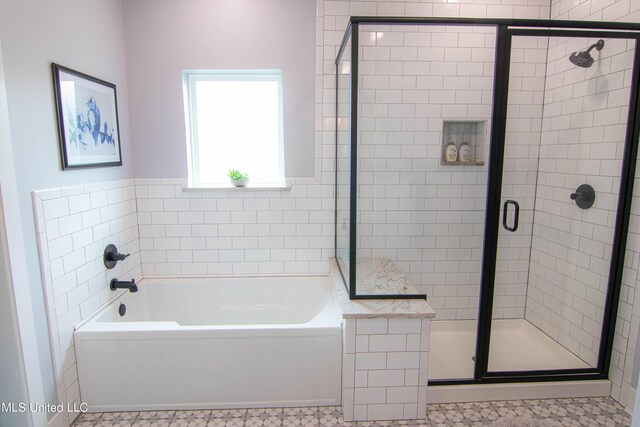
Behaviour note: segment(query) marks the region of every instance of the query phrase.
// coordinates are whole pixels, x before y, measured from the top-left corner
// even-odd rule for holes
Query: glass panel
[[[465,379],[473,376],[485,211],[487,166],[484,162],[488,151],[489,127],[492,104],[495,28],[434,25],[413,26],[361,25],[359,34],[358,127],[357,294],[399,293],[379,285],[391,274],[398,282],[410,284],[416,293],[428,293],[428,301],[436,311],[438,321],[432,322],[429,379]],[[448,160],[444,154],[450,140],[461,155]],[[465,141],[470,148],[463,160],[462,154]]]
[[[350,36],[337,67],[337,114],[335,126],[337,130],[336,139],[336,246],[336,258],[347,287],[349,286],[350,231],[349,227],[350,221],[350,170],[351,152],[350,148],[351,138],[350,112],[351,106],[351,39]]]
[[[499,232],[496,278],[488,371],[519,371],[594,368],[597,363],[615,222],[629,99],[634,41],[621,39],[604,39],[604,49],[591,49],[592,64],[585,54],[579,53],[570,60],[573,52],[585,51],[599,40],[590,38],[537,37],[517,36],[512,41],[507,126],[501,206],[507,206],[507,217]],[[585,184],[594,188],[595,202],[588,208],[590,194]],[[516,202],[519,207],[518,225],[516,229]]]

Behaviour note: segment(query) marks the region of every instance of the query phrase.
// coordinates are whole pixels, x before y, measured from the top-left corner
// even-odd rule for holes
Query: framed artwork
[[[63,169],[115,166],[122,165],[117,107],[116,86],[112,84],[57,64],[52,63],[53,76],[57,115],[59,139]]]

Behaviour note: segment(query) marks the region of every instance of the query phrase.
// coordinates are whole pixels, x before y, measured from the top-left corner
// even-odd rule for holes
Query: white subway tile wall
[[[580,280],[570,281],[574,289],[580,289],[581,309],[587,306],[587,313],[600,312],[603,287],[596,290],[596,282],[589,279],[602,280],[602,261],[608,261],[610,255],[611,233],[614,217],[611,207],[613,196],[618,192],[619,182],[615,177],[619,172],[620,153],[618,148],[614,151],[606,145],[621,140],[619,123],[626,123],[625,96],[628,96],[629,78],[629,60],[634,48],[633,44],[622,45],[607,39],[602,52],[591,51],[596,62],[585,74],[574,71],[572,75],[562,74],[565,69],[559,68],[555,73],[559,78],[566,78],[590,108],[578,109],[574,121],[569,121],[569,125],[580,129],[579,121],[588,123],[592,116],[592,126],[601,128],[596,132],[581,135],[589,139],[588,152],[574,155],[593,155],[595,161],[583,167],[582,174],[591,174],[597,168],[604,179],[592,184],[595,189],[610,178],[611,191],[604,194],[605,204],[598,217],[579,222],[579,218],[568,217],[562,220],[573,222],[575,230],[585,242],[579,249]],[[640,266],[640,201],[638,197],[640,181],[636,178],[619,305],[609,375],[612,385],[611,396],[629,409],[633,408],[636,390],[633,385],[637,380],[633,374],[640,327],[640,294],[638,290],[638,270]],[[637,0],[627,1],[594,1],[574,2],[567,0],[554,0],[551,7],[551,19],[640,22],[640,4]],[[591,336],[589,332],[596,326],[590,316],[582,316],[585,331],[579,331],[576,327],[580,318],[572,317],[570,321],[574,331],[580,332],[574,339],[584,348]],[[607,78],[593,81],[594,76],[588,72],[597,66],[606,67]],[[584,39],[575,50],[582,50],[589,45]],[[565,103],[565,116],[571,116],[570,106]],[[557,55],[566,47],[559,44]],[[584,80],[583,85],[576,85],[580,80]],[[604,132],[605,127],[615,132]],[[568,325],[564,319],[561,325]],[[560,116],[561,109],[555,113]],[[566,123],[567,117],[561,117]]]
[[[365,421],[426,418],[427,374],[430,325],[430,319],[380,318],[371,319],[345,319],[343,326],[344,343],[343,348],[343,408],[345,421]]]
[[[233,275],[252,274],[324,274],[328,272],[327,259],[333,255],[334,217],[334,202],[332,186],[317,184],[314,180],[294,179],[291,191],[244,191],[240,193],[225,190],[200,192],[183,190],[184,179],[136,179],[142,270],[145,276]]]
[[[33,200],[37,234],[48,317],[56,383],[59,402],[79,405],[80,398],[73,338],[74,327],[108,303],[117,293],[109,290],[109,282],[112,278],[129,279],[140,279],[142,275],[140,257],[135,189],[133,180],[125,180],[33,192]],[[111,270],[107,270],[103,263],[103,254],[106,244],[115,244],[121,253],[131,254]],[[69,414],[65,414],[65,422],[70,422]]]

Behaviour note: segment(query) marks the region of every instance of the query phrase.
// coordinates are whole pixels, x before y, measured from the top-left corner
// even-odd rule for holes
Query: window
[[[188,152],[189,156],[189,186],[230,187],[227,174],[230,169],[236,169],[249,174],[250,186],[261,187],[284,186],[283,108],[282,103],[282,72],[278,70],[253,70],[231,71],[230,70],[184,71],[184,87]]]

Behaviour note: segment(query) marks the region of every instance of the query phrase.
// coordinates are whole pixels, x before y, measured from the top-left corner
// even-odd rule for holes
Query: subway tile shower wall
[[[59,402],[79,405],[80,398],[73,338],[74,327],[108,303],[117,294],[109,289],[109,282],[111,278],[140,279],[142,275],[140,259],[134,180],[125,180],[33,192],[33,200],[37,234],[48,317],[56,383]],[[102,257],[106,244],[115,244],[121,253],[127,253],[131,255],[110,271],[105,268]]]
[[[417,288],[427,294],[440,319],[476,319],[478,310],[486,198],[487,165],[469,166],[441,164],[443,122],[447,120],[475,120],[490,123],[493,92],[495,29],[482,27],[408,26],[397,27],[364,25],[361,31],[360,91],[359,141],[358,256],[382,256],[392,258]],[[514,40],[505,168],[504,198],[516,197],[522,208],[518,235],[501,234],[493,318],[520,318],[524,317],[538,157],[540,138],[546,57],[546,40],[534,38]],[[480,159],[487,159],[488,144],[484,144]],[[455,144],[463,141],[456,136]]]
[[[626,101],[629,91],[629,73],[633,44],[607,39],[603,50],[594,55],[596,63],[585,71],[568,68],[568,64],[560,56],[578,44],[573,40],[560,39],[550,43],[549,62],[555,66],[549,68],[548,92],[554,102],[548,114],[543,143],[548,150],[545,154],[548,158],[558,156],[557,162],[547,162],[548,168],[540,173],[546,178],[539,183],[540,190],[545,191],[546,204],[558,219],[580,235],[578,248],[565,244],[554,247],[553,253],[546,253],[545,233],[558,227],[547,218],[541,225],[535,239],[534,251],[537,267],[536,290],[528,296],[537,301],[527,318],[539,322],[539,326],[550,333],[557,333],[567,344],[585,355],[599,342],[594,338],[593,313],[601,312],[602,300],[601,285],[606,275],[602,261],[609,261],[611,239],[615,208],[613,200],[617,194],[619,186],[620,142],[624,137],[620,132],[620,124],[626,124]],[[628,408],[633,408],[635,396],[635,363],[640,325],[640,293],[638,289],[638,270],[640,266],[639,183],[636,178],[622,281],[609,376],[612,383],[611,396]],[[636,1],[575,2],[568,0],[552,1],[551,19],[640,22],[640,4]],[[554,183],[554,177],[564,175],[564,188],[570,189],[584,181],[583,177],[599,172],[592,185],[603,193],[596,210],[577,217],[566,215],[566,200],[558,200],[553,192],[563,185],[562,179]],[[598,127],[597,131],[585,136],[585,148],[594,160],[581,170],[564,166],[570,160],[569,153],[576,155],[570,143],[572,139],[558,139],[557,133],[573,134],[590,125]],[[561,273],[573,291],[568,300],[571,304],[561,304],[558,299],[549,298],[549,291],[558,287],[539,277],[550,271],[555,278]],[[579,260],[575,278],[571,277],[563,261],[568,256]],[[540,311],[544,314],[553,314],[556,320],[555,327],[535,317]],[[563,86],[565,80],[579,100],[572,104],[566,100],[567,93]],[[592,68],[600,67],[609,79],[594,79]],[[576,50],[581,50],[597,40],[584,38]],[[574,316],[578,306],[586,315]],[[558,315],[558,310],[564,311],[565,316]],[[560,206],[560,215],[555,214]]]
[[[577,68],[567,60],[568,54],[596,41],[592,39],[557,38],[550,40],[539,177],[537,187],[538,202],[536,209],[531,270],[526,318],[592,366],[596,364],[600,341],[602,318],[608,280],[627,118],[633,53],[633,44],[625,40],[607,40],[605,47],[597,56],[597,63],[591,68]],[[583,183],[591,184],[597,192],[595,205],[587,210],[580,209],[567,196]]]

